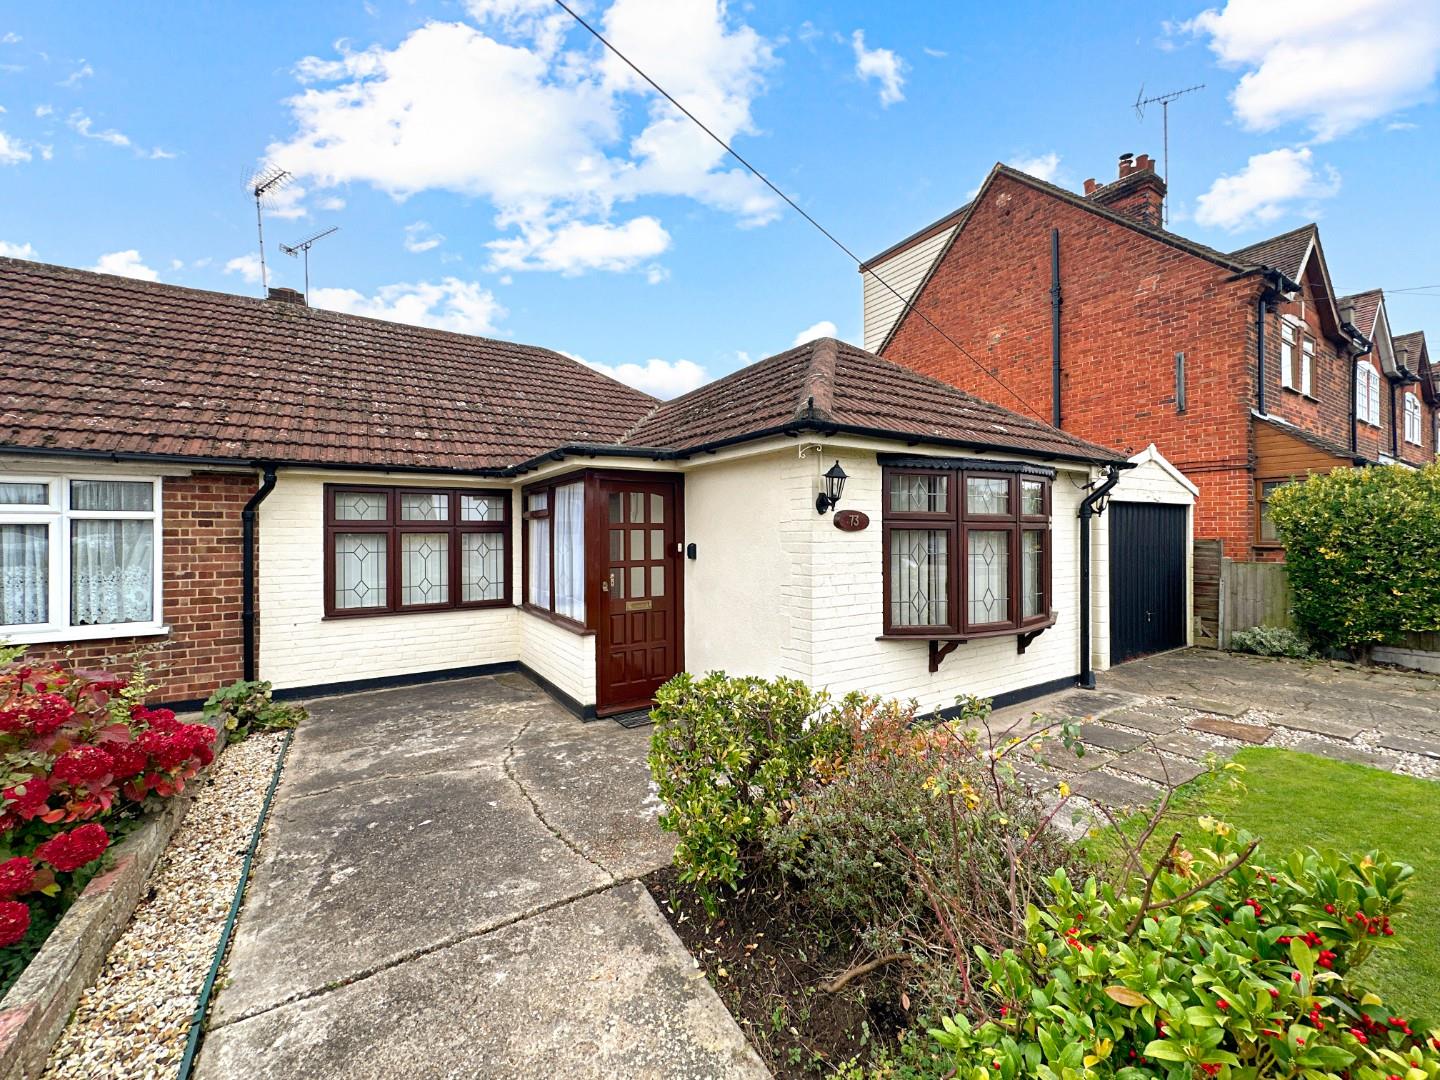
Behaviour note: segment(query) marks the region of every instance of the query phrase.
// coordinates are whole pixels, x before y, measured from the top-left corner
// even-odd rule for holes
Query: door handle
[[[608,575],[602,582],[601,588],[603,593],[609,593],[610,589],[610,585],[611,575]]]

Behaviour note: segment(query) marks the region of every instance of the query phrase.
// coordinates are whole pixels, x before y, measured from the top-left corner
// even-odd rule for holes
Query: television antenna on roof
[[[1168,191],[1169,182],[1168,173],[1168,107],[1171,102],[1187,94],[1204,89],[1206,84],[1198,84],[1187,88],[1148,98],[1144,98],[1144,86],[1143,82],[1134,105],[1138,121],[1143,121],[1146,106],[1159,103],[1162,107],[1163,157],[1163,177]],[[1164,222],[1168,226],[1169,216],[1169,198],[1164,202]]]
[[[279,244],[280,251],[292,257],[299,257],[303,255],[304,265],[305,297],[308,303],[309,284],[308,265],[308,254],[311,247],[320,240],[338,231],[339,226],[333,226],[317,232],[291,245]]]
[[[262,295],[268,295],[268,274],[264,250],[262,204],[294,179],[292,174],[279,166],[269,163],[264,163],[251,176],[247,183],[247,187],[255,199],[257,216],[257,233],[259,242]]]

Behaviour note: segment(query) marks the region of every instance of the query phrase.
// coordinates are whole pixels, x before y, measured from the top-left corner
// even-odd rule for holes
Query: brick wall
[[[992,185],[917,300],[917,306],[976,357],[979,367],[912,315],[903,321],[884,353],[887,357],[1018,411],[1027,411],[986,373],[996,374],[1048,422],[1051,415],[1050,309],[1050,229],[1061,231],[1063,428],[1132,455],[1152,443],[1201,488],[1195,516],[1195,537],[1225,539],[1227,551],[1249,551],[1253,530],[1253,486],[1250,482],[1250,407],[1253,400],[1254,314],[1259,279],[1229,280],[1233,272],[1002,176]],[[1186,411],[1177,410],[1174,356],[1186,353]]]
[[[251,474],[198,473],[191,476],[163,479],[163,618],[172,629],[168,637],[139,639],[126,637],[31,646],[26,655],[37,659],[68,658],[79,666],[125,665],[126,657],[138,647],[152,643],[158,646],[150,657],[159,686],[152,696],[155,701],[179,702],[206,697],[217,687],[242,677],[241,510],[258,484]]]

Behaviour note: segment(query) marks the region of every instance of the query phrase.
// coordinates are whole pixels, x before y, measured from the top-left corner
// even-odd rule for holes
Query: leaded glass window
[[[1027,619],[1047,615],[1044,607],[1045,533],[1038,530],[1025,530],[1022,534],[1021,592],[1023,605],[1022,617]]]
[[[341,521],[385,521],[388,516],[388,497],[385,491],[359,490],[357,491],[337,491],[334,495],[334,517]]]
[[[941,530],[896,529],[890,535],[890,603],[892,624],[901,627],[923,627],[944,626],[949,623],[949,532]]]
[[[463,602],[491,601],[504,599],[505,561],[505,535],[497,532],[465,532],[460,534],[461,544],[461,598]]]
[[[449,533],[411,532],[400,532],[400,562],[401,604],[408,607],[442,605],[449,602]]]
[[[460,497],[460,521],[465,522],[492,522],[504,520],[509,503],[509,497],[502,495],[475,495],[462,493]]]
[[[943,474],[893,473],[889,479],[889,507],[890,512],[940,514],[946,513],[948,503],[949,477]]]
[[[1010,479],[1004,478],[966,476],[966,516],[1003,516],[1010,513]]]
[[[383,533],[364,533],[342,532],[333,534],[334,556],[334,606],[337,610],[382,609],[388,606],[388,535]]]
[[[1045,515],[1045,484],[1041,481],[1021,478],[1021,511],[1023,515],[1029,517]]]
[[[1010,621],[1010,542],[1012,534],[1008,531],[973,529],[968,532],[967,549],[968,562],[967,571],[968,621],[972,624],[990,624]]]
[[[400,520],[408,522],[443,522],[448,520],[450,495],[449,491],[400,493]]]

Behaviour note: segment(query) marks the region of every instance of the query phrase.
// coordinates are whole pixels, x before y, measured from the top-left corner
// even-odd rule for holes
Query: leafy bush
[[[659,689],[652,714],[655,724],[649,756],[650,769],[665,808],[659,820],[662,827],[677,834],[675,862],[681,880],[691,883],[712,908],[720,887],[735,888],[756,856],[761,829],[779,820],[783,803],[826,761],[840,751],[843,735],[841,727],[823,712],[829,698],[794,679],[731,678],[719,671],[698,679],[682,672]]]
[[[193,775],[212,760],[215,731],[207,725],[180,723],[170,710],[145,708],[142,698],[149,689],[142,666],[128,679],[102,671],[65,670],[55,664],[26,664],[13,648],[0,668],[0,978],[13,979],[81,888],[112,841],[112,830],[153,803],[180,793]]]
[[[952,963],[947,940],[959,939],[1003,949],[1023,933],[1016,915],[1032,897],[1049,896],[1044,880],[1056,867],[1081,865],[1048,824],[1042,807],[1016,783],[1007,758],[1019,744],[981,744],[979,732],[989,716],[988,702],[962,699],[959,718],[929,727],[915,725],[916,705],[851,694],[835,712],[852,749],[832,774],[815,777],[795,798],[790,816],[766,829],[765,853],[783,873],[800,884],[815,910],[849,929],[874,953],[909,960],[912,986],[922,1006],[953,1001],[956,981],[964,976]]]
[[[1399,466],[1339,470],[1280,488],[1271,495],[1270,511],[1278,533],[1284,543],[1297,620],[1312,640],[1325,647],[1364,648],[1393,639],[1404,631],[1440,631],[1440,462],[1415,471]]]
[[[1208,822],[1210,846],[1193,855],[1173,845],[1140,892],[1120,892],[1091,878],[1078,888],[1062,870],[1052,877],[1053,901],[1027,910],[1025,944],[997,955],[977,949],[985,970],[985,1003],[968,1017],[949,1017],[932,1032],[936,1049],[933,1074],[966,1078],[1069,1077],[1164,1078],[1296,1076],[1361,1080],[1440,1077],[1440,1036],[1420,1021],[1395,1015],[1357,979],[1356,970],[1375,948],[1393,945],[1392,917],[1401,909],[1412,870],[1375,852],[1357,861],[1313,852],[1293,854],[1282,866],[1258,867],[1246,861],[1255,843],[1219,822]]]
[[[230,743],[242,741],[255,729],[274,731],[294,728],[308,716],[304,706],[273,701],[271,682],[238,680],[230,685],[217,689],[203,705],[203,714],[208,723],[215,724],[217,720],[222,720]]]
[[[1258,626],[1233,632],[1230,638],[1230,647],[1235,651],[1265,656],[1309,659],[1315,655],[1306,638],[1291,628]]]

